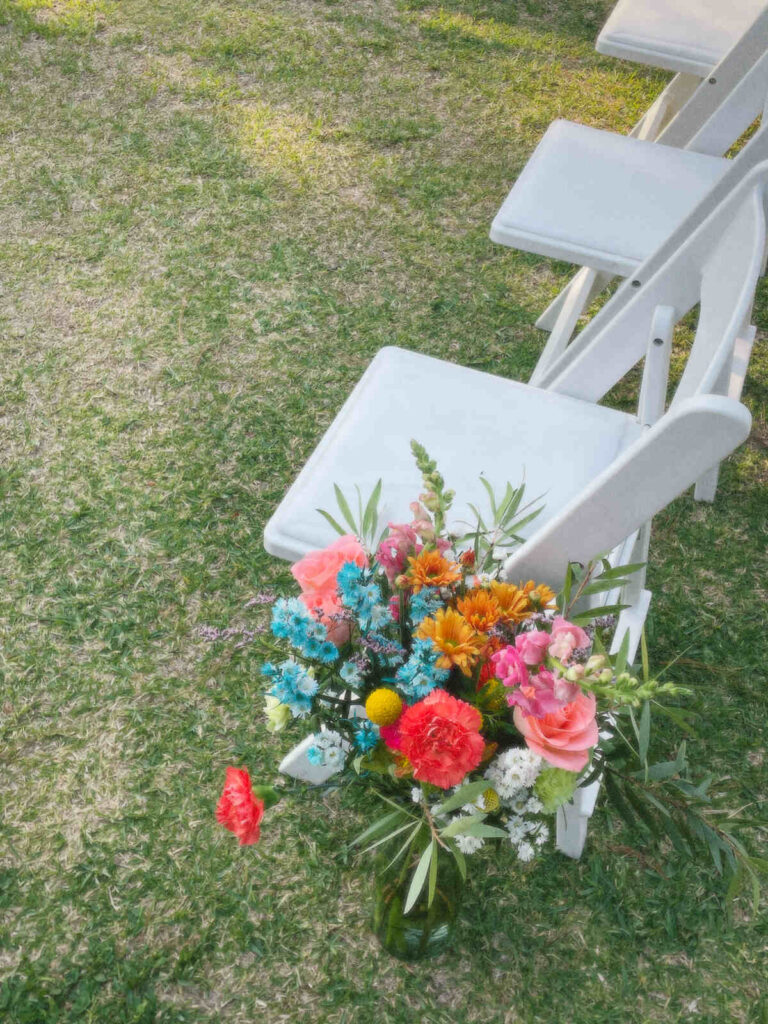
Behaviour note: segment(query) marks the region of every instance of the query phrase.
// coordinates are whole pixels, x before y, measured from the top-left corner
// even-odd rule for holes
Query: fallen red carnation
[[[260,837],[260,823],[263,817],[265,806],[264,801],[253,795],[250,777],[247,770],[228,767],[223,791],[217,806],[216,815],[217,821],[237,836],[242,846],[257,843]]]

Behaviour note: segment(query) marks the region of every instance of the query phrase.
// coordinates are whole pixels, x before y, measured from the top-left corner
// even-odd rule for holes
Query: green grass
[[[603,0],[400,2],[313,0],[149,3],[144,0],[0,0],[0,245],[1,643],[0,1018],[13,1024],[298,1021],[358,1024],[740,1022],[765,1021],[766,918],[740,907],[730,928],[723,919],[723,883],[703,866],[668,863],[598,810],[585,858],[574,864],[551,852],[525,870],[501,854],[476,862],[457,952],[425,966],[404,966],[381,955],[366,930],[370,881],[343,853],[368,807],[355,791],[296,792],[270,813],[261,847],[242,850],[213,822],[213,809],[228,762],[270,777],[290,738],[268,736],[262,723],[258,667],[249,652],[207,648],[196,638],[199,625],[248,621],[242,607],[257,588],[289,585],[287,570],[262,552],[261,528],[375,350],[391,342],[525,380],[543,344],[533,320],[569,276],[569,267],[491,245],[486,230],[500,201],[550,120],[560,115],[625,132],[661,87],[665,76],[600,58],[592,43],[609,5]],[[718,793],[765,812],[768,691],[765,601],[768,361],[761,336],[744,396],[754,415],[753,437],[725,467],[714,507],[679,499],[656,523],[650,579],[655,595],[648,635],[656,665],[685,650],[674,677],[692,687],[700,732],[692,755],[719,775]],[[768,294],[763,288],[755,315],[765,324]]]

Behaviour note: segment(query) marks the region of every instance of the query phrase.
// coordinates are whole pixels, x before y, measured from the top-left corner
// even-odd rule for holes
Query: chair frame
[[[768,94],[768,4],[740,39],[724,57],[709,77],[694,87],[689,76],[676,76],[668,87],[670,94],[665,100],[667,89],[630,133],[631,137],[714,156],[722,156],[749,127],[754,120],[765,113]],[[605,289],[615,276],[584,265],[537,319],[536,326],[551,334],[531,378],[531,383],[541,386],[548,365],[568,347],[578,321],[592,300]],[[708,211],[707,197],[685,220],[689,226]],[[682,104],[671,113],[672,98]]]

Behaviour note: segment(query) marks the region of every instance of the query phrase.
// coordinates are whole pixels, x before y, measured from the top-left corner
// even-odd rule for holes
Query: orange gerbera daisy
[[[478,634],[461,614],[451,608],[438,610],[434,618],[430,617],[424,618],[418,628],[416,634],[418,638],[432,640],[434,647],[441,653],[436,662],[439,668],[450,669],[455,665],[468,677],[487,639],[484,635]]]
[[[531,580],[523,584],[521,582],[521,589],[527,598],[532,609],[536,611],[542,611],[549,607],[554,607],[555,592],[545,584],[538,584]]]
[[[531,612],[531,606],[527,595],[520,589],[512,584],[493,581],[490,585],[491,593],[500,607],[503,620],[519,622],[528,617]]]
[[[407,583],[417,594],[422,587],[439,587],[448,586],[461,579],[461,573],[457,564],[449,561],[439,552],[435,550],[423,550],[416,556],[412,556],[408,558],[409,567],[405,575]]]
[[[465,596],[457,601],[457,609],[478,633],[486,632],[502,618],[502,609],[495,597],[484,589],[473,589]]]

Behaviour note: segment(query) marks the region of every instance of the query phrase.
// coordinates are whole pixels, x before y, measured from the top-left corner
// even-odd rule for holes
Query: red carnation
[[[260,837],[260,825],[264,812],[264,801],[253,795],[250,777],[247,770],[227,767],[225,785],[216,810],[217,821],[237,836],[242,846],[257,843]]]
[[[420,702],[406,709],[398,722],[401,736],[401,752],[407,757],[414,769],[414,777],[445,789],[457,784],[480,763],[486,743],[480,733],[482,717],[479,711],[471,705],[454,697],[441,689],[436,689]]]

